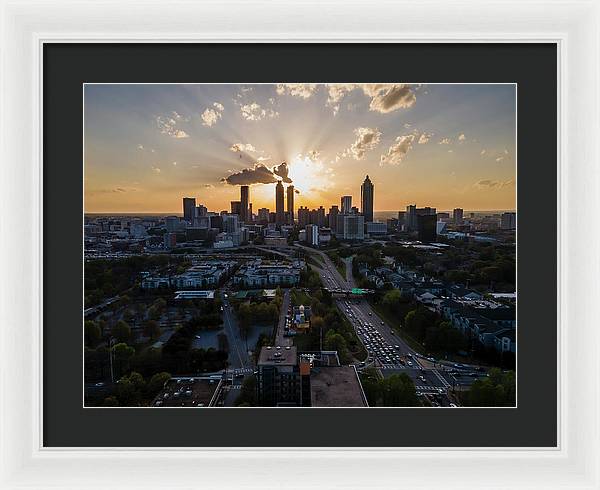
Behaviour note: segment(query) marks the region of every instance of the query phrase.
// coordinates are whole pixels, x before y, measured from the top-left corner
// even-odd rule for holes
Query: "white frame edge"
[[[315,485],[337,488],[406,486],[424,488],[600,488],[600,378],[598,314],[599,232],[594,222],[600,188],[599,153],[600,118],[598,88],[600,80],[600,7],[591,0],[523,0],[519,1],[431,0],[421,3],[372,1],[367,4],[329,0],[322,2],[216,1],[163,3],[155,0],[94,2],[61,0],[26,2],[1,0],[0,73],[0,158],[0,258],[3,275],[0,284],[0,488],[173,487],[261,488],[267,486],[297,488]],[[300,449],[296,448],[210,449],[163,448],[44,449],[41,444],[42,252],[41,54],[43,42],[102,42],[108,40],[116,42],[278,42],[491,42],[557,42],[559,46],[559,93],[558,200],[559,368],[559,448],[497,448]],[[544,162],[520,163],[539,165],[545,171]]]

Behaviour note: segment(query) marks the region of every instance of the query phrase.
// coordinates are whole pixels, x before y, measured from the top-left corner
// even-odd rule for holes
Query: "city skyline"
[[[339,205],[341,195],[352,195],[354,204],[361,207],[361,185],[367,173],[377,188],[373,204],[374,212],[401,210],[414,203],[450,210],[456,207],[479,211],[515,209],[516,86],[508,85],[301,84],[226,85],[85,85],[85,213],[181,213],[181,196],[190,196],[211,210],[229,209],[230,202],[240,200],[240,185],[249,185],[253,213],[262,208],[275,209],[275,184],[279,181],[295,187],[294,208]]]

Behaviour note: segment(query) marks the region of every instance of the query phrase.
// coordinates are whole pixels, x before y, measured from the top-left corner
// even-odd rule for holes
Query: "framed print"
[[[388,487],[401,479],[406,485],[523,488],[528,486],[598,488],[598,412],[597,331],[593,329],[597,233],[590,227],[597,202],[598,57],[598,8],[583,2],[514,5],[472,3],[470,14],[461,16],[448,4],[381,6],[356,24],[359,5],[234,5],[242,15],[226,15],[233,4],[175,4],[169,12],[156,3],[126,2],[101,11],[95,4],[71,5],[57,1],[38,8],[4,2],[2,111],[3,197],[6,206],[3,279],[2,474],[7,486],[131,486],[131,469],[145,487],[192,486],[201,467],[204,486],[263,487],[265,474],[294,488],[313,484]],[[28,403],[16,407],[16,392]],[[303,15],[285,15],[286,6]],[[472,28],[479,20],[486,34]]]

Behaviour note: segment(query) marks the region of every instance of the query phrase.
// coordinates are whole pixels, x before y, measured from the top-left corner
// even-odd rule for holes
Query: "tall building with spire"
[[[284,188],[282,182],[278,181],[276,186],[275,193],[275,206],[276,224],[285,224],[284,196]]]
[[[374,186],[370,179],[368,175],[367,175],[361,187],[361,211],[364,217],[364,222],[373,222],[373,218],[374,198]]]
[[[295,190],[293,185],[289,185],[286,190],[287,194],[287,209],[289,224],[294,224],[294,194]]]

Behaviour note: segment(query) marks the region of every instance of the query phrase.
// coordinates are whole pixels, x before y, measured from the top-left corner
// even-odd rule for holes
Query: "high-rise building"
[[[501,219],[501,229],[506,230],[511,230],[516,229],[516,213],[514,212],[506,212],[502,214]]]
[[[298,364],[297,350],[296,346],[280,347],[274,347],[269,346],[261,348],[257,366],[257,393],[260,406],[301,406],[300,381],[300,376]]]
[[[165,225],[167,232],[173,232],[177,231],[180,227],[180,218],[176,216],[167,216],[165,219]]]
[[[294,196],[295,190],[293,185],[289,185],[286,190],[287,194],[287,205],[288,223],[290,224],[294,224]]]
[[[409,205],[406,209],[405,220],[405,224],[407,231],[418,231],[418,221],[417,217],[424,215],[436,215],[436,208],[427,207],[421,208],[417,208],[416,205]]]
[[[208,212],[207,208],[203,205],[198,205],[195,209],[195,211],[194,218],[207,216],[207,212]]]
[[[341,199],[341,213],[344,214],[348,214],[351,212],[352,204],[352,196],[342,196]]]
[[[226,233],[235,233],[240,231],[239,223],[239,219],[238,215],[234,214],[229,214],[231,215],[226,215],[222,217],[223,221],[223,231]]]
[[[463,209],[461,208],[455,208],[453,211],[453,221],[455,225],[462,225],[463,223]]]
[[[267,224],[269,221],[269,212],[270,212],[268,208],[260,208],[258,211],[258,222],[261,224]]]
[[[240,218],[242,222],[249,222],[249,186],[243,184],[240,188]]]
[[[431,242],[436,240],[437,232],[437,214],[418,214],[417,217],[417,225],[418,239],[423,242]]]
[[[337,237],[347,240],[363,240],[365,227],[364,224],[364,216],[360,214],[339,214],[337,222]]]
[[[300,227],[304,227],[308,224],[310,223],[310,212],[308,208],[306,207],[301,206],[298,210],[298,223]]]
[[[330,208],[328,218],[329,227],[334,235],[337,231],[337,218],[339,213],[339,209],[338,206],[334,205]]]
[[[373,222],[374,206],[374,186],[370,179],[368,175],[367,175],[361,187],[361,211],[364,217],[365,222]]]
[[[193,223],[194,216],[195,212],[196,202],[195,198],[191,198],[183,197],[183,214],[184,220],[191,224]]]
[[[314,224],[310,224],[305,227],[306,233],[306,240],[310,245],[317,246],[319,245],[319,226]]]
[[[230,209],[231,214],[235,214],[239,216],[241,215],[241,202],[239,201],[231,201],[230,203],[231,211]]]
[[[249,203],[248,213],[247,222],[252,223],[254,220],[252,203]]]
[[[285,224],[284,195],[284,188],[282,182],[278,181],[276,186],[275,193],[275,203],[276,211],[275,209],[276,219],[276,224]]]

